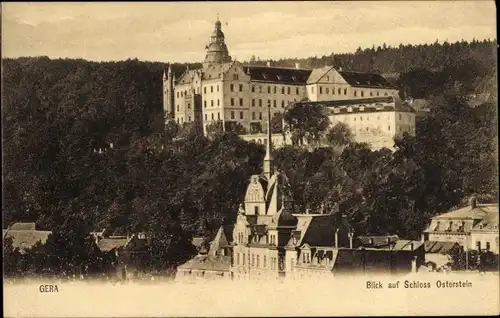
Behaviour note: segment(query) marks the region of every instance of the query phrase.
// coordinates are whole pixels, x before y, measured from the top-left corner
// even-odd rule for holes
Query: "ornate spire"
[[[268,104],[268,111],[267,130],[266,151],[265,157],[264,158],[264,162],[263,166],[264,174],[268,179],[269,180],[272,174],[272,156],[271,154],[272,150],[271,121],[271,106],[269,102]]]

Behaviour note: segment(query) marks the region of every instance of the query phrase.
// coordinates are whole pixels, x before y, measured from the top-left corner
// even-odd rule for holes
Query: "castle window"
[[[204,94],[206,94],[206,87],[204,87]]]
[[[253,254],[251,254],[251,266],[254,267],[255,265],[255,255]]]
[[[233,92],[234,90],[234,85],[232,84],[230,84],[230,91]]]
[[[240,111],[240,118],[241,120],[244,119],[243,113],[244,112]]]
[[[233,74],[233,80],[238,80],[238,74]]]
[[[219,92],[219,85],[217,85],[217,92]]]
[[[242,92],[243,90],[243,85],[241,84],[239,84],[239,91]]]
[[[481,249],[481,243],[482,242],[478,241],[476,243],[477,250],[480,251]]]
[[[255,105],[255,99],[252,99],[252,107],[256,106]]]
[[[311,87],[311,92],[314,93],[314,86]]]
[[[214,114],[212,112],[211,117],[211,119],[214,120]]]
[[[190,109],[191,107],[190,103],[188,103],[188,107],[186,108]]]
[[[391,130],[391,126],[389,124],[388,129],[389,132]]]
[[[255,206],[254,209],[255,214],[258,215],[259,213],[259,207],[257,206]]]
[[[244,252],[242,255],[242,262],[244,266],[246,262],[246,258]]]
[[[273,86],[273,92],[275,95],[277,91],[276,86]]]
[[[282,101],[281,103],[281,107],[284,108],[285,104],[285,101]]]
[[[218,120],[220,120],[220,113],[218,111],[217,116]]]
[[[240,263],[240,253],[237,253],[237,255],[236,262],[238,266]]]
[[[206,109],[207,105],[207,102],[205,100],[204,102],[204,106]]]
[[[281,94],[285,94],[285,87],[281,87]]]
[[[379,92],[377,91],[376,95],[379,96]]]
[[[354,94],[355,98],[357,95],[357,91],[355,89]]]
[[[259,107],[262,107],[262,99],[259,99]]]
[[[329,94],[329,89],[327,86],[325,89],[325,93],[328,94]]]
[[[207,120],[207,114],[205,114],[205,120]]]
[[[489,251],[490,251],[490,242],[486,242],[486,250]]]
[[[262,86],[259,86],[259,93],[262,93]]]
[[[220,106],[220,100],[218,98],[217,102],[217,106]]]
[[[370,91],[370,96],[373,96],[373,92]]]
[[[259,112],[259,120],[262,120],[262,112]]]
[[[234,98],[231,98],[230,102],[231,100],[231,106],[234,106]]]
[[[299,88],[296,88],[296,93],[298,96],[299,92]]]
[[[268,88],[268,93],[271,93],[271,87],[270,86],[266,87]]]
[[[179,92],[177,92],[177,98],[179,98]]]
[[[252,112],[252,120],[255,120],[256,119],[255,112]]]
[[[287,94],[291,94],[291,88],[289,87],[287,87]]]
[[[231,119],[234,119],[235,115],[234,117],[234,111],[231,111]]]
[[[211,107],[215,106],[214,105],[214,101],[212,99],[211,101]]]
[[[213,86],[210,86],[211,93],[213,93]]]
[[[259,267],[260,267],[260,262],[259,255],[256,255],[256,266]]]
[[[344,89],[344,95],[347,95],[347,89]]]
[[[191,122],[191,116],[188,116],[188,122]]]
[[[239,105],[242,106],[243,106],[243,98],[239,98]]]
[[[273,106],[276,107],[277,107],[277,105],[276,100],[273,100]]]
[[[322,94],[322,86],[319,86],[319,93]]]
[[[267,258],[265,254],[263,257],[263,267],[266,268],[267,264]]]
[[[253,92],[255,92],[255,87],[253,84],[251,90]]]

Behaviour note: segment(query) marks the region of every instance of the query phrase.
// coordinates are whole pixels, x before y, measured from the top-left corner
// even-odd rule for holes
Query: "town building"
[[[231,244],[232,240],[232,226],[223,225],[219,228],[213,239],[209,241],[205,238],[198,237],[193,240],[193,244],[198,248],[198,255],[181,265],[177,267],[175,280],[211,279],[230,279],[231,277],[230,269],[232,256],[232,248]]]
[[[191,123],[202,126],[205,133],[209,124],[221,121],[224,130],[236,130],[236,127],[242,127],[247,134],[265,133],[265,124],[268,120],[267,107],[272,107],[271,116],[282,113],[293,104],[301,101],[322,102],[397,96],[399,91],[380,75],[338,70],[331,66],[314,69],[303,69],[297,64],[295,68],[274,67],[269,64],[265,66],[246,65],[231,59],[219,19],[217,20],[209,43],[206,47],[207,52],[201,69],[187,69],[177,79],[170,66],[163,76],[164,110],[168,118],[175,120],[178,124]],[[379,124],[382,130],[392,125],[396,125],[398,110],[394,107],[388,114],[390,118],[382,117],[385,122]],[[393,126],[391,132],[398,132],[397,127]],[[414,126],[414,114],[413,121],[409,126]],[[404,120],[411,120],[405,116]]]
[[[498,203],[492,204],[478,204],[475,197],[471,197],[469,201],[469,206],[461,208],[433,217],[429,226],[424,232],[423,237],[423,241],[452,242],[457,242],[467,250],[487,250],[498,253],[499,232],[498,227],[498,221],[499,207]]]
[[[439,268],[445,266],[449,264],[453,261],[452,258],[454,255],[458,255],[463,252],[463,247],[456,242],[446,242],[428,241],[424,241],[425,261],[433,264],[433,269]]]
[[[45,231],[37,230],[34,222],[25,223],[21,222],[18,222],[13,224],[6,229],[3,230],[3,237],[4,241],[9,238],[12,239],[12,245],[14,249],[19,249],[19,252],[22,253],[38,244],[45,244],[49,236],[53,232],[49,231]]]

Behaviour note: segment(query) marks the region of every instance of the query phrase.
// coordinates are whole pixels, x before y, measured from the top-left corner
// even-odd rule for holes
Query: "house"
[[[452,260],[452,255],[463,252],[463,248],[456,242],[445,242],[429,241],[425,241],[424,243],[425,259],[426,263],[432,262],[433,268],[437,268],[448,265]]]
[[[27,223],[19,222],[13,224],[3,231],[3,236],[4,240],[11,237],[14,250],[15,249],[18,248],[21,253],[23,253],[34,246],[38,243],[45,244],[49,236],[53,232],[49,231],[43,231],[37,230],[34,222]]]
[[[480,251],[488,251],[498,255],[499,253],[499,220],[498,205],[496,205],[496,213],[491,213],[487,214],[484,218],[473,227],[470,233],[471,235],[471,244],[474,249]]]
[[[208,242],[205,238],[196,240],[197,242],[201,242],[198,251],[198,255],[181,265],[177,267],[177,272],[175,278],[177,280],[208,279],[230,279],[231,277],[230,269],[232,257],[231,254],[231,245],[232,235],[231,237],[232,226],[226,225],[222,225],[218,230],[212,240]],[[205,248],[207,245],[209,248]]]
[[[469,201],[469,206],[456,209],[433,217],[430,224],[423,234],[423,241],[456,242],[468,250],[475,249],[481,250],[485,248],[493,249],[495,244],[498,252],[498,221],[499,207],[498,203],[490,204],[478,204],[476,197],[471,197]]]
[[[406,274],[412,272],[417,272],[418,268],[425,262],[423,243],[415,241],[403,241],[391,248],[367,248],[361,247],[357,249],[339,249],[338,251],[331,270],[334,275],[349,275],[367,273],[392,274]]]
[[[371,236],[358,236],[355,241],[354,247],[357,248],[361,247],[370,248],[392,248],[399,239],[398,235],[373,235]]]

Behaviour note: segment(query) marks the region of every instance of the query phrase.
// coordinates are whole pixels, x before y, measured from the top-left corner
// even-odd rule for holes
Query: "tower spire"
[[[264,174],[267,178],[269,180],[272,174],[272,158],[271,151],[272,153],[271,126],[271,106],[269,102],[268,104],[268,111],[267,130],[266,151],[266,153],[264,159],[264,164],[263,166]]]

